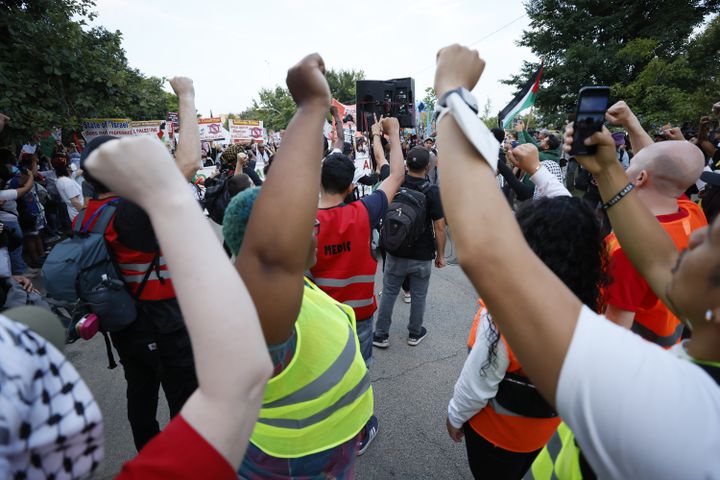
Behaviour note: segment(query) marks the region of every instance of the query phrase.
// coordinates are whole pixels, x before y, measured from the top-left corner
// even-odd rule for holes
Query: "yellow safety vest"
[[[333,448],[355,437],[371,417],[373,410],[373,396],[369,374],[360,351],[352,308],[335,301],[307,279],[300,312],[295,325],[297,339],[296,350],[290,364],[267,384],[262,407],[251,438],[253,444],[269,455],[279,458],[298,458]]]
[[[574,439],[574,435],[568,426],[564,422],[559,425],[557,430],[532,464],[531,471],[532,477],[526,477],[536,480],[582,480],[582,475],[579,460],[579,451]]]

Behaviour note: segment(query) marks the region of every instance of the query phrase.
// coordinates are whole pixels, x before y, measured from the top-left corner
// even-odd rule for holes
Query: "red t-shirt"
[[[147,479],[220,479],[236,480],[237,475],[225,458],[211,445],[178,413],[162,432],[157,435],[147,444],[143,448],[135,458],[125,464],[121,472],[116,478],[120,480]]]
[[[617,249],[610,258],[608,272],[613,280],[606,290],[606,303],[612,305],[623,310],[634,312],[641,308],[650,308],[657,302],[657,298],[645,279],[634,267],[622,249]],[[682,219],[689,216],[688,211],[681,207],[676,214],[662,215],[656,217],[661,224]]]

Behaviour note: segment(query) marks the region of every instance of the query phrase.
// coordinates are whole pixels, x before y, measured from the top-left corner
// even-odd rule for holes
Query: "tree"
[[[325,75],[329,85],[332,96],[341,103],[354,105],[356,101],[356,81],[366,79],[363,70],[346,70],[342,69],[338,70],[328,69]]]
[[[95,5],[93,0],[0,0],[0,111],[10,116],[12,121],[4,133],[8,141],[24,141],[38,131],[58,126],[66,130],[79,128],[82,117],[127,117],[138,120],[165,118],[169,107],[177,108],[176,98],[162,89],[164,79],[143,76],[138,70],[130,68],[121,45],[121,33],[108,31],[101,27],[87,29],[87,22],[95,18],[91,10]]]
[[[492,103],[489,97],[487,97],[485,102],[479,115],[480,119],[484,122],[487,127],[491,129],[493,128],[497,128],[498,124],[498,120],[497,115],[491,115],[492,107]]]
[[[433,87],[426,87],[425,92],[425,96],[422,100],[422,102],[425,106],[426,111],[433,111],[437,100],[436,94]]]
[[[632,0],[618,0],[611,2],[604,0],[528,0],[525,5],[532,27],[524,33],[518,45],[529,47],[535,55],[545,60],[543,81],[535,103],[542,123],[563,124],[568,112],[572,111],[580,88],[584,85],[611,85],[632,83],[654,58],[668,62],[683,53],[693,29],[709,14],[715,12],[720,4],[720,0],[655,0],[651,2]],[[520,74],[512,77],[506,83],[520,87],[526,82],[537,65],[525,61]]]
[[[269,129],[278,130],[285,129],[290,121],[296,110],[296,105],[288,90],[283,87],[277,86],[273,89],[261,89],[258,94],[259,100],[253,100],[253,105],[238,115],[240,119],[246,119],[263,120],[265,128]]]
[[[720,54],[720,17],[715,17],[699,35],[690,41],[684,51],[670,59],[661,58],[655,54],[656,46],[654,41],[647,39],[637,39],[619,53],[629,59],[641,58],[646,65],[638,74],[635,80],[626,84],[618,83],[613,86],[613,92],[617,98],[623,98],[636,112],[646,128],[656,128],[669,123],[679,126],[687,120],[697,122],[700,116],[709,113],[710,108],[720,97],[720,79],[714,61]]]

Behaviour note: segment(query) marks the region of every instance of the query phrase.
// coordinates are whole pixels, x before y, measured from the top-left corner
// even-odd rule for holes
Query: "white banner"
[[[229,127],[232,143],[249,143],[254,140],[256,144],[264,142],[264,134],[263,121],[259,120],[251,120],[229,119]]]
[[[202,118],[198,119],[199,128],[201,141],[212,141],[224,139],[225,136],[223,132],[221,118],[219,117],[213,117],[211,118]]]
[[[86,141],[88,142],[97,137],[105,135],[120,136],[132,135],[131,121],[128,119],[117,119],[102,118],[98,119],[86,119],[82,121],[83,129],[83,135]]]

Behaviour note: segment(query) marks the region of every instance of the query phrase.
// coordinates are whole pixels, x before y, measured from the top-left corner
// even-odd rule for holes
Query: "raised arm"
[[[387,196],[388,204],[392,201],[396,193],[404,181],[405,175],[405,169],[400,137],[400,129],[398,120],[395,118],[388,117],[382,119],[380,123],[382,130],[389,137],[390,147],[390,173],[388,177],[380,183],[378,189],[383,190]]]
[[[6,124],[9,122],[10,118],[7,116],[1,113],[0,114],[0,132],[2,132]]]
[[[289,70],[286,82],[298,108],[287,129],[273,163],[272,173],[264,184],[253,207],[236,265],[249,289],[259,314],[266,341],[270,345],[282,344],[290,337],[300,309],[304,285],[303,277],[311,247],[315,245],[312,235],[318,204],[322,150],[322,127],[330,102],[330,92],[324,73],[324,63],[319,55],[315,54],[304,58],[301,62]]]
[[[341,118],[340,118],[338,109],[334,106],[329,107],[335,123],[335,128],[336,138],[333,144],[333,148],[343,150],[344,146],[344,136],[343,123]]]
[[[91,174],[120,195],[137,203],[148,213],[173,279],[173,284],[192,343],[198,387],[181,410],[182,417],[236,469],[240,465],[262,401],[265,383],[270,376],[272,368],[253,303],[243,282],[227,258],[199,207],[189,194],[183,177],[164,146],[158,140],[148,137],[134,137],[104,143],[88,158],[86,165]],[[195,255],[200,248],[204,252],[203,262],[196,262]]]
[[[507,151],[507,157],[513,164],[529,175],[530,179],[535,185],[538,193],[540,197],[572,196],[562,184],[557,177],[541,164],[538,149],[528,144],[523,144]]]
[[[31,174],[29,174],[25,184],[20,187],[16,189],[17,194],[17,198],[19,198],[23,196],[33,188],[34,182],[34,176]]]
[[[581,303],[568,289],[532,252],[525,241],[505,198],[497,187],[495,173],[468,141],[451,115],[445,115],[439,125],[438,142],[440,155],[441,187],[443,206],[448,224],[453,226],[453,235],[459,263],[485,302],[495,321],[517,354],[526,371],[548,401],[554,402],[558,378],[581,308]],[[485,65],[476,52],[455,44],[440,51],[435,80],[435,89],[439,98],[452,88],[463,87],[471,90],[477,82]],[[509,249],[514,255],[506,255]]]
[[[635,115],[624,101],[619,101],[610,107],[606,113],[606,119],[610,124],[622,126],[627,131],[632,147],[634,153],[637,154],[641,149],[653,144],[654,142],[643,128]]]
[[[624,252],[661,301],[673,310],[666,296],[666,288],[672,277],[672,269],[677,261],[678,254],[675,244],[656,218],[638,197],[635,191],[631,191],[623,199],[607,210],[614,232],[622,246]],[[602,132],[595,133],[586,143],[597,145],[597,153],[593,156],[575,156],[578,160],[596,179],[603,202],[607,202],[628,186],[628,178],[620,163],[616,159],[614,142],[608,130],[604,128]],[[565,150],[569,151],[572,144],[573,127],[569,125],[566,130],[565,141]]]
[[[376,172],[379,176],[382,166],[389,164],[385,157],[382,142],[382,126],[375,117],[375,122],[371,127],[372,144],[373,148],[372,149],[376,167]]]
[[[700,126],[698,134],[698,144],[705,154],[709,157],[713,158],[717,149],[709,140],[709,130],[712,120],[709,116],[705,116],[700,119]]]
[[[186,181],[190,181],[201,166],[201,145],[195,105],[195,95],[193,83],[191,79],[184,77],[175,77],[170,80],[171,86],[178,97],[179,105],[179,116],[182,127],[182,130],[176,151],[176,163]]]

